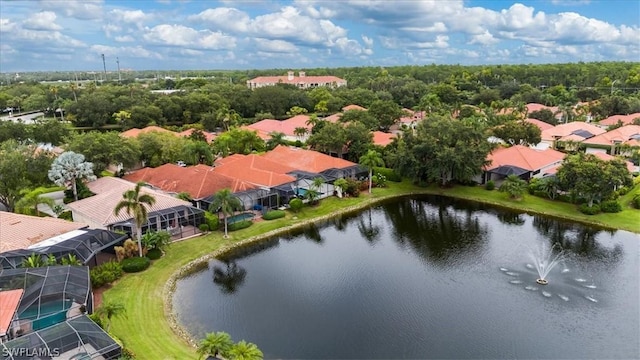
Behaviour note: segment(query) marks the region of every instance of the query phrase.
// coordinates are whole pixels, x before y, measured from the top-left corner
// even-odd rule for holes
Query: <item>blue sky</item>
[[[586,61],[640,61],[640,0],[523,0],[518,2],[495,0],[410,0],[406,1],[342,0],[247,1],[161,0],[112,1],[108,0],[52,0],[32,1],[0,0],[0,72],[7,73],[31,71],[101,71],[103,53],[108,71],[116,71],[118,58],[121,69],[144,70],[306,68],[350,66],[377,66],[437,64],[552,63]]]

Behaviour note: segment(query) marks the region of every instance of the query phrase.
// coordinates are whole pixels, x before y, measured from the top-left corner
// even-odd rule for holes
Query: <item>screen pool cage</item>
[[[89,268],[85,266],[67,266],[53,266],[33,268],[0,269],[0,290],[6,290],[23,289],[24,291],[12,322],[9,338],[13,338],[21,334],[29,333],[50,326],[67,319],[67,315],[82,308],[90,314],[93,308],[93,300],[90,281]]]
[[[233,193],[233,196],[239,199],[242,205],[242,209],[237,210],[260,210],[264,211],[271,209],[277,208],[279,205],[278,193],[275,192],[268,188],[259,188]],[[201,200],[207,210],[215,200],[213,195]]]
[[[108,360],[121,358],[122,349],[115,341],[87,316],[79,316],[35,332],[24,335],[13,340],[0,344],[0,350],[5,360],[25,360],[29,359],[54,360],[63,360],[71,359],[76,360],[103,359]]]
[[[187,236],[194,235],[199,233],[198,226],[205,222],[204,215],[204,211],[195,207],[182,205],[148,213],[148,220],[142,228],[142,233],[144,234],[150,231],[168,231],[173,236],[180,238]],[[114,231],[118,231],[130,234],[135,234],[136,229],[132,219],[109,225],[109,228]]]
[[[21,249],[0,253],[0,268],[8,269],[21,267],[24,260],[34,254],[39,255],[43,258],[53,255],[59,263],[70,255],[72,255],[84,265],[88,265],[92,266],[98,264],[97,255],[102,251],[114,248],[114,246],[121,245],[129,236],[125,234],[121,234],[101,229],[73,230],[73,236],[69,238],[59,241],[54,238],[37,244],[33,247],[26,249]]]

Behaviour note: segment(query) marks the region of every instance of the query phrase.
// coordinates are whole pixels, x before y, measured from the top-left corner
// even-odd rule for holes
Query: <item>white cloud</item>
[[[366,46],[369,47],[369,48],[373,46],[374,42],[374,40],[373,39],[368,37],[364,35],[362,35],[362,39]]]
[[[16,23],[12,22],[10,19],[4,18],[0,18],[0,32],[10,32],[14,31],[17,27]]]
[[[115,41],[120,42],[134,42],[135,40],[135,38],[133,36],[129,35],[125,35],[121,36],[115,36],[114,39]]]
[[[55,31],[63,29],[61,26],[55,23],[56,19],[56,14],[51,11],[42,11],[44,12],[39,12],[32,15],[28,18],[22,24],[25,29],[47,31]]]
[[[130,10],[114,9],[109,12],[109,20],[116,22],[120,22],[128,24],[132,24],[141,29],[146,21],[153,18],[149,15],[140,10]]]
[[[442,22],[436,22],[432,24],[427,26],[402,27],[400,29],[404,31],[415,32],[421,32],[434,33],[441,32],[439,33],[446,32],[447,30],[447,26]]]
[[[485,30],[485,32],[481,34],[472,35],[469,44],[478,44],[486,46],[489,45],[493,45],[499,42],[499,40],[494,37],[488,30]]]
[[[260,38],[253,39],[256,44],[256,48],[260,51],[268,52],[285,53],[292,53],[298,51],[297,47],[293,44],[289,42],[281,40],[271,40]]]
[[[247,32],[250,19],[249,15],[244,12],[234,8],[220,7],[221,8],[208,9],[196,15],[193,15],[188,18],[191,21],[199,21],[213,26],[215,30],[224,30],[234,32],[244,33]]]
[[[39,4],[42,8],[64,14],[65,16],[83,20],[93,20],[102,18],[103,14],[103,0],[66,0],[62,2],[58,0],[41,0]]]
[[[175,46],[193,49],[205,49],[210,50],[229,49],[235,47],[235,38],[231,37],[219,32],[212,32],[208,30],[196,30],[192,28],[180,25],[174,25],[165,24],[146,29],[143,38],[147,43],[169,46]]]
[[[95,55],[91,57],[93,58],[102,54],[106,57],[116,58],[114,57],[122,57],[126,55],[127,58],[161,59],[164,57],[160,53],[151,51],[140,46],[124,47],[116,47],[104,45],[94,45],[89,48],[89,53]]]

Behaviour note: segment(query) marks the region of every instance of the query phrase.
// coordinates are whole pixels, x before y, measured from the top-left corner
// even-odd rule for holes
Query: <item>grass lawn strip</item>
[[[530,213],[536,213],[611,228],[615,228],[640,233],[640,211],[630,208],[628,202],[640,186],[619,199],[623,205],[623,211],[616,214],[585,215],[578,212],[575,205],[557,202],[526,195],[521,201],[509,200],[505,194],[494,191],[488,191],[481,187],[471,187],[457,186],[450,189],[441,189],[435,186],[420,188],[405,181],[401,183],[391,183],[389,188],[375,189],[372,195],[364,193],[358,198],[328,198],[321,201],[320,205],[312,208],[305,207],[294,219],[290,213],[284,218],[256,223],[250,227],[231,233],[230,239],[223,239],[221,232],[216,232],[172,244],[165,255],[161,259],[154,261],[151,267],[142,273],[128,274],[104,293],[105,299],[123,303],[127,309],[127,317],[112,319],[111,332],[123,341],[126,347],[132,350],[138,359],[196,359],[195,343],[175,319],[172,310],[171,294],[176,282],[183,275],[201,266],[211,259],[237,247],[243,247],[310,224],[325,221],[336,215],[352,212],[383,200],[399,196],[423,194],[435,194],[478,201]],[[214,329],[221,332],[225,329]]]

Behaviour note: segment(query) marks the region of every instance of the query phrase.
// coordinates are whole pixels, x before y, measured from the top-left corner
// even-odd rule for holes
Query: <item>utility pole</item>
[[[102,59],[103,63],[104,73],[104,79],[106,82],[107,78],[107,73],[106,68],[105,55],[103,54],[101,54]]]
[[[121,80],[121,76],[119,62],[119,57],[116,58],[116,59],[118,74],[118,82],[120,85]]]

